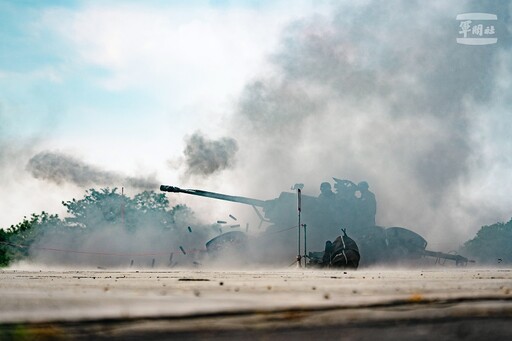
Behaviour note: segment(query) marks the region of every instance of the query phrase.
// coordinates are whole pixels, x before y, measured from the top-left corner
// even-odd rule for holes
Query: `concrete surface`
[[[24,340],[37,339],[176,339],[300,339],[318,337],[358,340],[431,339],[447,340],[458,339],[512,339],[512,269],[442,268],[438,267],[429,269],[389,270],[377,269],[350,271],[324,271],[305,269],[244,271],[198,270],[138,270],[120,271],[98,270],[0,270],[0,339]]]

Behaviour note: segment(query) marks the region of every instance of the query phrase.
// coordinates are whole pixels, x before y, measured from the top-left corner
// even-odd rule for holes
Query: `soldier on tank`
[[[331,188],[331,184],[327,182],[323,182],[320,186],[320,192],[321,192],[318,198],[319,198],[321,202],[330,202],[334,200],[335,199],[335,195]]]
[[[312,213],[313,219],[317,228],[322,231],[319,236],[319,241],[324,242],[326,238],[334,238],[339,234],[338,217],[336,216],[337,210],[335,194],[332,190],[330,182],[323,182],[320,186],[320,193],[318,197],[317,203],[314,207]]]
[[[357,200],[358,226],[375,226],[375,217],[377,208],[375,195],[369,189],[369,184],[365,181],[361,181],[357,186],[360,196]]]
[[[339,213],[339,217],[338,221],[341,223],[341,227],[346,228],[352,229],[356,226],[357,222],[356,201],[355,193],[357,190],[357,186],[352,181],[348,180],[344,180],[333,178],[336,181],[334,186],[336,193],[335,195],[336,199],[336,206]]]

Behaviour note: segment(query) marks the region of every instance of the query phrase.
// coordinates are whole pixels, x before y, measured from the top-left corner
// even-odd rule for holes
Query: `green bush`
[[[478,262],[484,264],[512,264],[512,219],[506,223],[499,222],[492,225],[481,227],[476,236],[476,237],[466,242],[462,248],[461,253],[473,258]]]
[[[190,217],[192,213],[185,205],[177,205],[169,210],[169,202],[165,195],[151,191],[145,191],[136,195],[132,198],[117,193],[117,188],[103,188],[99,190],[93,189],[87,190],[83,198],[78,200],[74,199],[62,203],[67,209],[68,217],[60,219],[58,215],[54,215],[43,212],[39,214],[32,214],[30,218],[24,217],[23,221],[6,230],[0,229],[0,266],[6,267],[13,262],[30,257],[29,251],[31,246],[46,234],[63,234],[71,229],[75,231],[91,232],[97,229],[104,229],[115,226],[124,228],[129,231],[150,226],[162,230],[168,230],[174,227],[176,217]]]

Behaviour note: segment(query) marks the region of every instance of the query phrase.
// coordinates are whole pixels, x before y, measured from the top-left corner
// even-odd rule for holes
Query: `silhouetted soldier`
[[[357,186],[359,191],[361,195],[357,202],[358,220],[358,225],[363,226],[375,226],[376,204],[376,199],[374,194],[369,190],[369,184],[365,181],[361,181]]]
[[[331,184],[327,182],[323,182],[320,186],[320,190],[321,192],[319,196],[319,199],[322,201],[332,201],[335,199],[335,195],[331,188]]]
[[[336,204],[340,216],[338,220],[341,222],[341,227],[346,228],[353,229],[356,225],[356,199],[355,194],[357,187],[352,181],[348,180],[344,180],[333,178],[336,181],[334,186],[336,193]]]
[[[320,194],[318,197],[318,204],[314,210],[313,214],[314,218],[313,220],[317,222],[318,228],[322,230],[322,237],[326,238],[333,239],[339,234],[339,227],[337,223],[337,213],[335,195],[331,188],[331,184],[327,182],[323,182],[320,186]],[[324,239],[322,242],[326,240]]]

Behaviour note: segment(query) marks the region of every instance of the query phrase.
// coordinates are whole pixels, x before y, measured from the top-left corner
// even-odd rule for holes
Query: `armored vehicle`
[[[269,224],[263,233],[244,242],[245,252],[251,260],[265,264],[284,265],[297,255],[298,201],[300,196],[300,211],[301,221],[308,227],[303,229],[306,234],[308,250],[317,251],[328,250],[326,242],[336,240],[343,230],[357,243],[361,266],[380,264],[406,264],[425,257],[433,257],[439,260],[452,260],[458,266],[467,264],[468,259],[459,255],[426,250],[427,241],[414,231],[401,227],[383,227],[375,225],[376,203],[374,194],[369,191],[369,185],[365,182],[361,182],[357,185],[351,181],[334,178],[334,193],[329,182],[321,183],[319,196],[315,197],[292,192],[282,192],[276,199],[264,200],[218,193],[195,189],[182,189],[178,187],[163,185],[159,187],[161,191],[186,194],[239,203],[252,206],[260,218],[260,226],[264,223]],[[307,255],[311,261],[318,252]]]

